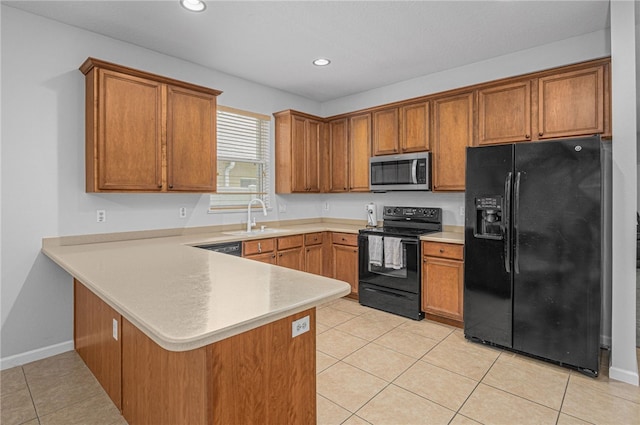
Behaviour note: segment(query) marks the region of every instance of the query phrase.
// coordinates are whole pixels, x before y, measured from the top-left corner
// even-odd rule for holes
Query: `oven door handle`
[[[366,292],[382,293],[398,298],[404,298],[404,296],[400,294],[393,292],[388,291],[383,289],[378,288],[374,289],[370,288],[364,288],[362,289]]]

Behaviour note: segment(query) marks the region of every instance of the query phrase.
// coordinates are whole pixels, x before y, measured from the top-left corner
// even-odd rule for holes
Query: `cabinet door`
[[[215,192],[216,188],[216,96],[200,93],[179,87],[167,86],[167,171],[168,189],[172,191],[184,191]]]
[[[289,249],[277,252],[277,265],[297,270],[304,271],[304,254],[302,246],[297,248]]]
[[[392,108],[374,112],[373,117],[373,131],[374,147],[373,151],[374,155],[382,155],[399,153],[400,149],[399,136],[399,112],[398,108]]]
[[[329,192],[347,192],[349,188],[349,162],[348,135],[347,118],[330,121],[329,124],[329,181]]]
[[[582,70],[553,75],[538,79],[538,136],[542,139],[603,133],[604,127],[604,96],[603,92],[604,80],[604,66],[600,66]]]
[[[271,252],[266,252],[268,253],[259,254],[247,255],[243,257],[246,258],[257,261],[272,264],[277,264],[276,255],[275,253]]]
[[[322,131],[322,123],[314,120],[306,120],[305,155],[304,153],[306,167],[305,182],[306,190],[310,192],[320,192],[320,172],[321,154],[320,147]]]
[[[306,170],[305,151],[306,119],[292,114],[291,119],[291,180],[292,178],[291,186],[293,192],[306,192]]]
[[[307,246],[305,249],[305,271],[311,273],[318,275],[323,275],[324,248],[322,244]]]
[[[351,294],[358,294],[358,247],[333,244],[332,246],[333,256],[333,278],[347,282],[351,285]]]
[[[350,117],[349,122],[349,165],[350,191],[355,191],[369,192],[369,159],[371,155],[371,114],[367,113]]]
[[[464,269],[462,261],[442,258],[425,256],[423,259],[422,272],[423,276],[422,307],[424,312],[451,319],[462,322],[463,318],[463,277]]]
[[[531,84],[529,80],[480,90],[478,94],[478,110],[479,130],[478,141],[479,145],[506,143],[531,140]]]
[[[434,100],[434,120],[433,157],[432,161],[433,169],[433,189],[437,191],[464,191],[465,184],[466,147],[471,146],[473,138],[473,92],[462,94]]]
[[[153,81],[107,70],[98,70],[99,79],[98,100],[97,134],[97,141],[94,149],[98,159],[97,169],[92,170],[97,176],[97,187],[93,190],[158,191],[162,189],[162,147],[163,85]],[[86,178],[96,178],[95,174]],[[92,162],[95,158],[86,158]],[[93,104],[86,107],[93,108]]]
[[[400,132],[401,148],[404,153],[412,152],[423,152],[429,150],[429,102],[423,102],[401,107],[401,123]]]

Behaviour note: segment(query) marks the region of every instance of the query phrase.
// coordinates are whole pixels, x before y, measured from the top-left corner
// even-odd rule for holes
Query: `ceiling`
[[[322,102],[444,70],[607,28],[609,24],[609,1],[268,1],[207,1],[207,10],[202,13],[187,12],[176,0],[160,1],[3,1],[4,4],[195,63],[258,83]],[[312,66],[312,60],[318,57],[331,58],[331,65],[323,68]]]

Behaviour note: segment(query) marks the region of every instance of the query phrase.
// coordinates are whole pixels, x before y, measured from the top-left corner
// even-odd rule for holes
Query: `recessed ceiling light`
[[[313,61],[313,64],[317,66],[326,66],[330,64],[332,62],[328,59],[324,58],[318,58]]]
[[[205,10],[206,6],[204,2],[200,0],[180,0],[180,4],[186,9],[190,11],[197,12],[201,12]]]

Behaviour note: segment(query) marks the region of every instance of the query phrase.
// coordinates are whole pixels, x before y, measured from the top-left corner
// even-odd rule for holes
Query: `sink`
[[[288,231],[288,229],[276,228],[267,228],[260,230],[253,230],[248,232],[245,230],[226,232],[221,232],[226,235],[243,236],[255,236],[271,234],[279,233]]]

